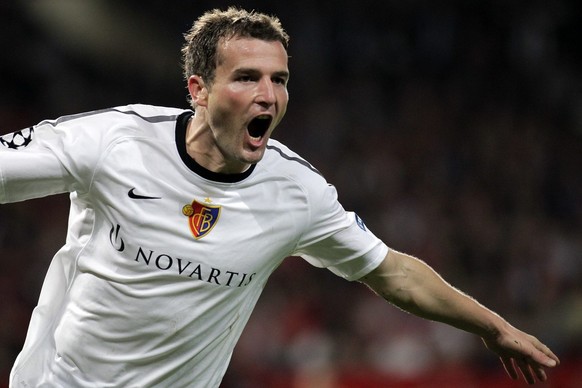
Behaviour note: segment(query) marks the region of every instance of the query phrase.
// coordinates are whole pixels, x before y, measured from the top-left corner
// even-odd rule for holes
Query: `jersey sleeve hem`
[[[388,254],[389,250],[388,246],[382,244],[378,254],[373,261],[370,262],[364,267],[360,270],[345,278],[346,280],[351,281],[355,281],[367,275],[379,266]]]

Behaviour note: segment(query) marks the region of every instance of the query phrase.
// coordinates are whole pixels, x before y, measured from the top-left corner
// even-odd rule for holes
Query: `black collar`
[[[181,158],[188,168],[192,170],[193,172],[206,179],[217,182],[232,183],[239,182],[247,178],[252,173],[256,166],[256,164],[252,164],[247,170],[241,173],[229,174],[216,173],[206,169],[200,165],[187,153],[186,144],[186,133],[189,121],[195,112],[190,111],[186,111],[177,118],[175,136],[176,145]]]

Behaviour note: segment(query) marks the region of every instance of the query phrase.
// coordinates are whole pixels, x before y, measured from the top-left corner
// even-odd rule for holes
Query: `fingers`
[[[535,362],[531,362],[525,358],[514,359],[512,358],[500,358],[501,361],[508,375],[514,380],[518,380],[521,375],[528,384],[535,384],[536,380],[543,382],[547,380],[547,375],[543,367]]]
[[[545,345],[538,341],[538,345],[535,347],[541,352],[542,352],[545,359],[541,360],[537,360],[540,364],[544,365],[547,367],[554,367],[558,365],[559,365],[560,361],[558,357]]]
[[[525,380],[530,384],[534,384],[536,379],[543,382],[547,380],[546,367],[556,367],[559,363],[559,359],[550,349],[536,338],[530,335],[529,337],[534,349],[531,353],[527,354],[526,348],[522,348],[523,356],[514,358],[515,363],[520,370]]]
[[[559,359],[549,348],[534,337],[526,334],[515,329],[503,338],[497,338],[486,340],[484,339],[485,345],[500,356],[500,359],[507,373],[512,379],[516,380],[522,377],[529,384],[535,384],[536,381],[545,382],[548,378],[545,368],[550,368],[559,365]]]
[[[547,375],[543,367],[537,367],[532,367],[535,373],[538,380],[543,382],[547,380]]]
[[[517,370],[516,370],[511,358],[500,357],[500,359],[507,373],[513,380],[517,380],[519,377]]]
[[[523,377],[526,381],[529,384],[533,384],[537,381],[536,380],[533,373],[529,363],[525,359],[521,358],[517,359],[514,359],[514,362],[520,370]],[[539,369],[543,370],[544,369],[538,368],[535,369]]]

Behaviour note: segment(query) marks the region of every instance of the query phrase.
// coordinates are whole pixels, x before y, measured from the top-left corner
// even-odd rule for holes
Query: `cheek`
[[[226,94],[209,99],[208,108],[209,120],[213,127],[222,127],[236,122],[242,109],[242,104],[233,96]]]
[[[214,97],[212,103],[213,108],[214,106],[214,112],[223,116],[235,116],[245,111],[246,105],[244,95],[241,94],[234,91],[227,91],[219,95]]]

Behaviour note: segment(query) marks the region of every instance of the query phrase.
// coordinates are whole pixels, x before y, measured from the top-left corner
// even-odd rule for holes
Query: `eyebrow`
[[[235,75],[244,74],[250,74],[255,75],[261,73],[261,71],[255,68],[239,68],[233,71],[234,76]],[[282,77],[288,79],[290,75],[289,71],[277,71],[273,73],[272,72],[271,76],[278,77]]]
[[[277,77],[282,77],[288,79],[290,75],[289,71],[277,71],[279,72],[275,72],[273,75]]]

